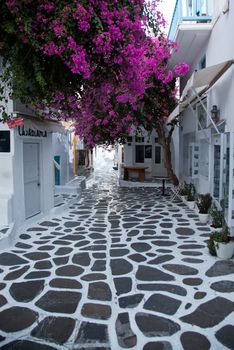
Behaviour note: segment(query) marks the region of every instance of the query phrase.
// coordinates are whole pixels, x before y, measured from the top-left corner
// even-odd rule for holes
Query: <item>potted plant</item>
[[[216,231],[214,232],[212,237],[214,244],[217,256],[222,259],[229,259],[233,256],[234,252],[234,242],[232,237],[230,237],[229,230],[226,224],[225,225],[221,231]]]
[[[211,226],[215,228],[219,228],[223,227],[225,221],[224,220],[224,215],[223,210],[218,210],[214,202],[213,202],[209,210],[209,212],[211,219]]]
[[[188,204],[189,209],[194,209],[195,203],[195,188],[193,184],[189,184],[188,187],[187,202],[187,206]]]
[[[212,202],[212,198],[210,194],[208,193],[206,194],[202,194],[198,195],[198,199],[196,203],[199,211],[199,219],[201,223],[207,223],[209,219],[209,210],[211,206]]]
[[[183,201],[186,201],[187,200],[187,196],[189,192],[189,186],[188,184],[184,182],[183,186],[180,190],[180,196]]]

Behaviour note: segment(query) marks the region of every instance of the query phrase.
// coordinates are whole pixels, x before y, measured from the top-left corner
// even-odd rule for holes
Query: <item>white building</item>
[[[19,116],[23,117],[23,126],[12,129],[8,128],[7,124],[0,123],[0,227],[14,224],[18,225],[37,214],[47,214],[50,209],[54,207],[54,165],[53,160],[52,137],[52,132],[61,132],[63,129],[60,123],[48,121],[41,121],[34,117],[32,111],[16,101],[9,100],[8,105],[8,113],[14,113]]]
[[[157,177],[166,177],[167,173],[166,169],[164,165],[163,152],[162,146],[158,142],[157,133],[154,131],[150,134],[142,128],[141,134],[137,135],[133,133],[128,136],[125,145],[119,147],[117,159],[118,159],[118,164],[119,170],[121,170],[121,166],[137,168],[145,167],[145,180],[151,180]],[[128,175],[133,178],[137,178],[139,174],[132,172]],[[123,177],[123,171],[119,174],[121,179]]]
[[[226,221],[230,227],[234,228],[234,118],[233,114],[234,108],[234,67],[233,63],[234,55],[233,35],[234,29],[234,2],[226,0],[211,0],[189,1],[177,0],[169,34],[169,38],[179,43],[179,52],[173,54],[170,62],[171,66],[181,61],[186,61],[190,66],[190,72],[180,81],[181,95],[180,103],[170,116],[169,121],[180,114],[179,148],[174,155],[177,165],[176,170],[179,178],[194,184],[198,193],[211,193],[217,203],[224,199]]]

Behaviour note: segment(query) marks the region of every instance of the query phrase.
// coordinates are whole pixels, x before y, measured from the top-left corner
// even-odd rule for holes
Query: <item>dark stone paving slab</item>
[[[200,244],[184,244],[177,247],[180,249],[189,249],[187,250],[200,249],[205,248],[205,246]]]
[[[106,320],[110,318],[111,314],[111,307],[108,305],[99,304],[93,303],[86,303],[82,306],[81,313],[84,317],[97,319]]]
[[[69,259],[69,257],[57,257],[59,258],[55,258],[53,259],[54,263],[58,266],[67,264],[67,263]]]
[[[54,249],[55,247],[51,245],[47,245],[39,247],[38,246],[38,250],[41,251],[50,251]]]
[[[91,273],[89,274],[83,275],[81,278],[81,280],[88,281],[95,281],[100,280],[104,280],[108,277],[104,274],[100,273]]]
[[[7,304],[7,300],[4,296],[0,294],[0,307],[5,306],[3,305]]]
[[[156,293],[158,294],[153,294],[146,302],[144,305],[144,309],[146,309],[152,311],[163,313],[169,315],[174,315],[177,311],[181,304],[181,301],[178,300],[162,294]]]
[[[189,236],[194,235],[195,231],[193,229],[186,227],[180,227],[175,230],[178,235],[187,236]]]
[[[32,232],[36,231],[35,232],[39,231],[43,231],[41,232],[49,230],[47,228],[37,227],[33,227],[28,229],[27,228],[27,232]]]
[[[103,260],[96,260],[93,265],[91,269],[93,271],[105,271],[106,269],[106,262]]]
[[[116,321],[116,325],[115,325],[118,341],[119,345],[123,348],[131,348],[137,345],[137,338],[135,334],[133,332],[130,324],[129,317],[128,313],[120,313],[117,318]]]
[[[140,254],[132,254],[127,257],[136,262],[142,262],[146,260],[146,257],[144,255]]]
[[[97,259],[106,259],[106,253],[93,253],[92,256]]]
[[[204,262],[204,261],[200,259],[190,258],[185,258],[181,260],[188,263],[196,264],[199,264]]]
[[[152,291],[165,291],[174,294],[182,296],[186,296],[187,294],[187,293],[186,289],[180,286],[175,285],[171,284],[167,284],[151,283],[150,284],[144,283],[146,284],[138,284],[137,287],[139,290]]]
[[[82,286],[80,282],[74,279],[60,278],[55,278],[50,281],[49,285],[52,287],[64,289],[81,289],[82,287]]]
[[[152,248],[151,245],[150,245],[146,243],[133,243],[132,245],[131,243],[131,247],[136,251],[139,252],[139,253],[148,251]]]
[[[181,320],[188,323],[199,326],[199,327],[204,328],[212,327],[218,324],[225,319],[228,315],[234,311],[234,303],[224,298],[220,297],[217,297],[205,303],[200,305],[194,312],[188,315],[181,317]]]
[[[29,261],[22,258],[15,254],[9,253],[3,252],[5,253],[0,254],[0,265],[7,266],[20,265],[29,263],[27,262]]]
[[[35,263],[34,268],[36,269],[43,270],[47,270],[51,269],[53,265],[52,265],[50,261],[45,260],[43,261],[39,261]]]
[[[175,258],[174,257],[173,255],[169,255],[165,254],[166,255],[159,256],[154,259],[151,260],[146,263],[150,264],[155,265],[163,263],[171,260]]]
[[[234,326],[232,325],[226,325],[217,331],[215,335],[217,339],[221,344],[225,346],[229,349],[233,350],[234,348]]]
[[[120,257],[128,254],[129,253],[129,249],[111,249],[110,252],[110,256],[113,257]]]
[[[234,292],[234,281],[224,280],[222,281],[215,282],[211,284],[210,288],[216,291],[224,293],[230,293]]]
[[[158,269],[146,266],[139,266],[136,274],[136,278],[139,280],[146,281],[171,281],[175,279],[175,277],[162,271]]]
[[[119,298],[119,306],[122,308],[133,308],[137,306],[142,300],[144,296],[144,294],[135,294],[128,296]]]
[[[211,347],[211,345],[208,339],[203,335],[199,333],[189,331],[191,332],[184,332],[181,336],[181,342],[184,350],[199,350],[197,349],[205,350],[209,350]]]
[[[186,285],[193,286],[197,286],[202,284],[203,282],[203,280],[199,278],[185,278],[184,280],[183,278],[183,283]]]
[[[4,289],[6,287],[6,283],[1,283],[0,281],[0,290]]]
[[[31,266],[25,266],[21,268],[7,274],[4,278],[4,280],[15,280],[22,276],[23,274],[27,272],[30,267]]]
[[[128,260],[122,259],[111,259],[110,266],[111,266],[111,270],[113,275],[123,275],[127,274],[133,270],[133,268],[132,264],[127,261]]]
[[[207,294],[208,293],[204,292],[199,291],[194,294],[194,299],[199,300],[199,299],[203,299]]]
[[[143,349],[144,350],[171,350],[173,349],[170,343],[166,341],[159,341],[157,342],[150,342],[145,345]]]
[[[34,280],[36,281],[21,282],[17,283],[13,283],[10,288],[9,291],[11,295],[16,301],[23,302],[27,302],[31,301],[44,290],[44,281],[42,280]]]
[[[234,273],[234,261],[230,260],[223,260],[221,261],[216,261],[212,267],[206,272],[206,276],[211,277],[215,277],[222,276]]]
[[[106,250],[106,246],[104,245],[93,244],[93,245],[85,247],[86,248],[81,248],[82,251],[104,251]]]
[[[166,247],[173,246],[177,244],[175,241],[171,241],[170,239],[170,241],[162,240],[156,240],[152,241],[152,244],[157,245],[155,246],[160,246],[164,247],[164,246]]]
[[[46,259],[50,258],[50,255],[48,253],[44,252],[34,252],[25,254],[24,255],[27,259],[35,261],[40,260]]]
[[[164,268],[174,273],[181,275],[194,275],[198,274],[198,270],[189,266],[177,264],[164,264],[163,267]]]
[[[87,349],[89,345],[95,345],[104,344],[109,347],[109,338],[107,325],[88,322],[82,322],[80,327],[79,330],[78,335],[75,341],[76,344],[79,344],[79,346],[85,345],[85,349]]]
[[[38,343],[33,341],[23,340],[16,340],[1,347],[2,350],[57,350],[56,348],[48,345]]]
[[[50,312],[71,314],[75,312],[76,309],[81,298],[81,294],[76,292],[64,291],[48,291],[37,301],[35,305],[44,310]]]
[[[0,312],[0,329],[5,332],[14,332],[22,330],[32,325],[36,320],[38,316],[38,314],[34,311],[28,308],[24,307],[20,307],[16,306],[17,307],[13,307],[3,310],[5,311]]]
[[[141,332],[147,337],[166,336],[170,336],[179,331],[180,330],[180,326],[178,324],[171,320],[160,316],[157,316],[145,313],[137,313],[135,317],[136,322]]]
[[[55,272],[57,276],[68,276],[70,277],[77,276],[83,273],[84,271],[84,269],[78,266],[74,265],[67,265],[65,266],[64,266],[57,268]]]
[[[34,271],[36,272],[31,272],[24,277],[24,279],[37,279],[49,277],[51,273],[48,271]]]
[[[21,239],[26,240],[31,238],[31,236],[27,234],[21,234],[20,237]]]
[[[77,264],[83,266],[89,266],[91,261],[89,254],[90,253],[76,253],[78,254],[74,254],[72,258],[72,262],[75,264]]]
[[[54,255],[59,256],[63,256],[68,254],[72,252],[73,250],[72,248],[66,247],[60,247],[62,248],[58,248],[58,249],[54,254]]]
[[[15,245],[15,247],[23,249],[29,249],[33,247],[32,245],[27,244],[19,242]]]
[[[64,223],[64,226],[68,228],[72,228],[76,227],[80,225],[80,222],[72,221],[68,221]]]
[[[59,223],[54,222],[50,221],[44,221],[40,223],[41,226],[52,227],[60,226],[59,225]]]
[[[111,290],[108,284],[104,282],[95,282],[89,284],[88,294],[88,298],[102,301],[111,301],[112,299],[112,295]]]
[[[51,317],[47,317],[40,322],[37,327],[34,328],[31,333],[32,336],[37,338],[56,343],[57,344],[63,344],[68,340],[72,333],[74,329],[75,325],[75,320],[71,318],[59,317],[55,317],[49,316]]]
[[[119,278],[114,278],[114,282],[116,290],[116,294],[119,295],[127,293],[131,291],[132,287],[132,279],[129,277],[121,277]]]

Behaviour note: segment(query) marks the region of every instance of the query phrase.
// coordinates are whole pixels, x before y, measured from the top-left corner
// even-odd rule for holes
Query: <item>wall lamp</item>
[[[219,115],[220,111],[217,106],[218,105],[213,105],[211,111],[210,110],[212,118],[215,123],[217,123],[219,120]]]

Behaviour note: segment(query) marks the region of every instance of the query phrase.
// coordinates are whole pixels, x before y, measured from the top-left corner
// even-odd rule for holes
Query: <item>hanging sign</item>
[[[47,137],[47,132],[45,129],[44,131],[37,129],[32,129],[25,126],[19,126],[18,129],[18,135],[20,136],[37,137]]]

